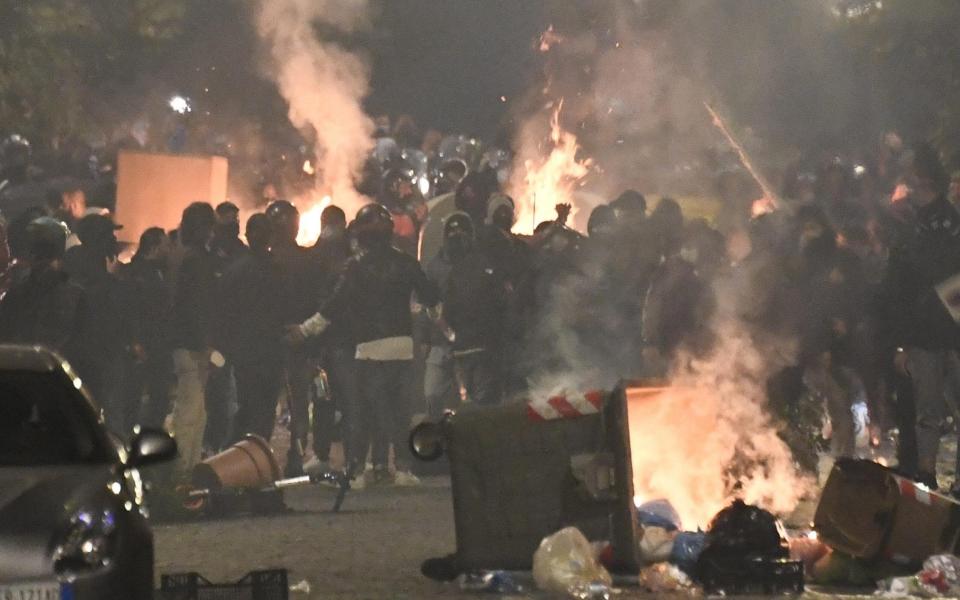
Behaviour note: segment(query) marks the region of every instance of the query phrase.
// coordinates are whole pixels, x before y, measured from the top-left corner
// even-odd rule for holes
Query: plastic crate
[[[288,576],[286,569],[273,569],[271,570],[251,571],[237,582],[231,583],[212,583],[196,572],[162,575],[159,600],[288,600],[289,595]]]

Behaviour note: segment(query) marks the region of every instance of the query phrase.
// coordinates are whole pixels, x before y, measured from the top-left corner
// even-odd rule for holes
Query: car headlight
[[[116,525],[115,514],[111,511],[105,510],[101,512],[89,511],[78,511],[71,519],[54,550],[53,558],[56,572],[62,574],[95,570],[109,565],[113,554]]]

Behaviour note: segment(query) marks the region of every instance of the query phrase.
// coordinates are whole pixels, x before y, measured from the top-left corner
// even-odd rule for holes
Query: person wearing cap
[[[123,400],[123,378],[126,352],[132,345],[134,338],[132,308],[129,302],[125,302],[121,283],[115,274],[117,263],[118,244],[115,231],[121,227],[103,214],[87,214],[76,223],[76,233],[81,243],[66,250],[64,258],[65,270],[75,282],[83,288],[89,301],[88,320],[84,328],[88,350],[82,358],[79,366],[94,397],[104,409],[108,426],[118,434],[125,434],[135,424],[138,406],[125,406]]]

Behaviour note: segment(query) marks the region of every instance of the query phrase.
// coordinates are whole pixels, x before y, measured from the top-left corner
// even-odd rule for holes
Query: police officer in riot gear
[[[352,228],[362,249],[359,257],[349,262],[333,294],[314,315],[288,330],[288,341],[295,344],[322,333],[334,323],[349,319],[353,326],[359,398],[374,419],[373,461],[375,482],[394,482],[401,485],[415,484],[417,480],[407,469],[407,434],[410,427],[413,365],[411,297],[415,292],[419,303],[439,320],[439,298],[436,288],[431,284],[415,259],[392,246],[393,220],[388,210],[379,204],[368,204],[359,211]],[[366,451],[364,447],[349,449],[351,476],[360,475]],[[391,442],[395,449],[396,473],[391,475],[388,469],[388,453]]]

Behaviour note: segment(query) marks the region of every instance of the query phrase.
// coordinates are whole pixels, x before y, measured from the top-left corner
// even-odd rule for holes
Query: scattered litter
[[[658,526],[648,526],[642,528],[642,537],[639,543],[639,551],[640,559],[645,563],[649,564],[663,562],[669,559],[673,549],[674,539],[677,535],[675,531],[670,531]]]
[[[576,527],[567,527],[543,539],[533,558],[533,577],[538,587],[543,590],[585,600],[594,600],[609,597],[609,589],[612,582],[610,575],[595,557],[591,544]]]
[[[308,581],[304,579],[294,585],[290,586],[290,592],[299,593],[310,594],[311,590],[311,587]]]
[[[789,539],[790,559],[802,561],[806,572],[812,573],[815,564],[825,556],[830,553],[830,548],[820,541],[814,532],[809,532],[811,533],[798,535]]]
[[[915,596],[932,598],[939,597],[957,597],[960,593],[960,559],[955,556],[943,554],[930,557],[924,562],[922,570],[917,575],[889,578],[879,583],[878,595],[889,598],[901,598]]]
[[[489,593],[498,594],[519,594],[524,592],[524,589],[517,583],[509,572],[503,571],[476,571],[473,572],[461,574],[458,579],[460,589],[464,591]]]
[[[641,570],[638,576],[638,584],[642,589],[656,594],[677,592],[683,590],[691,590],[693,586],[691,579],[680,569],[675,565],[664,563],[651,565]]]
[[[682,529],[682,523],[678,513],[669,501],[665,499],[658,499],[640,504],[637,508],[638,522],[645,526],[654,526],[661,527],[669,531],[676,531]]]
[[[678,533],[673,542],[671,552],[668,559],[670,563],[677,566],[688,575],[695,575],[697,563],[706,543],[706,533],[699,531],[695,532],[682,532]]]

